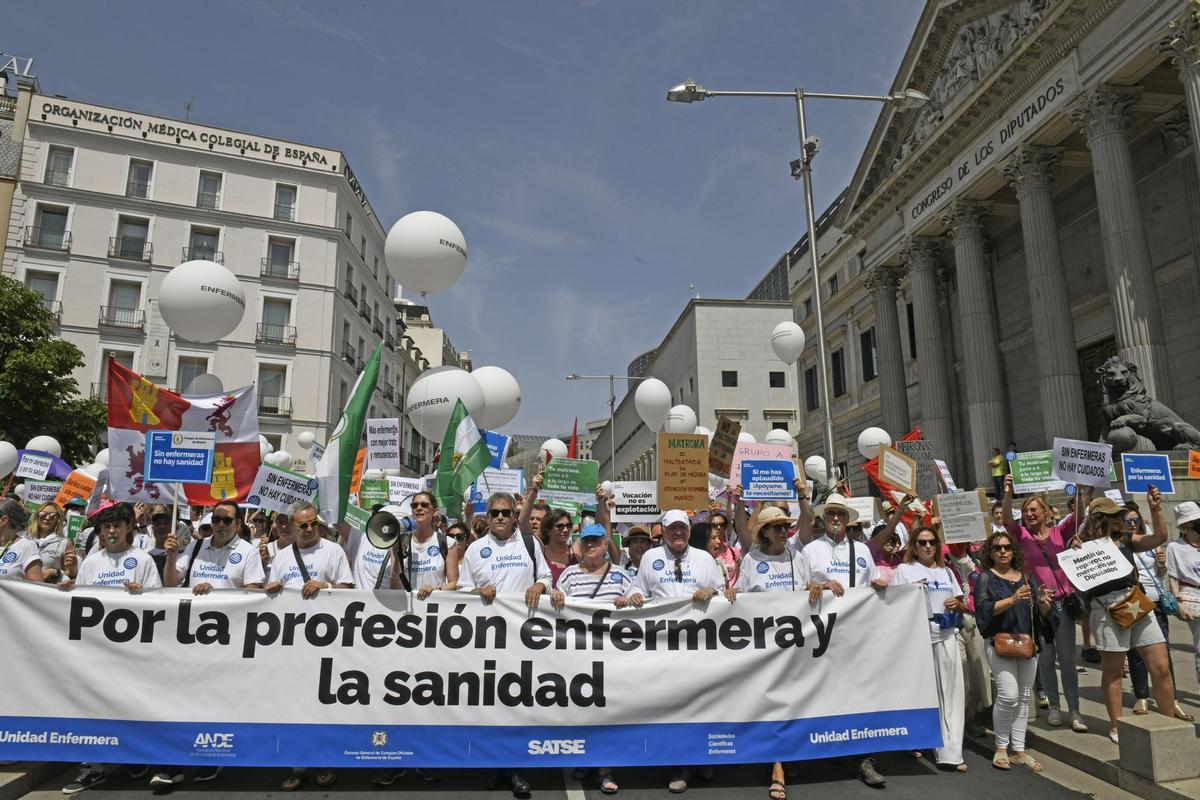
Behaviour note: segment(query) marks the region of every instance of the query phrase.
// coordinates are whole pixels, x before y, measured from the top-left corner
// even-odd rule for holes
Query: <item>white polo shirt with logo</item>
[[[217,548],[212,545],[212,537],[204,538],[193,563],[192,553],[195,548],[194,543],[178,554],[176,562],[180,575],[185,575],[190,567],[191,573],[189,586],[194,587],[202,583],[208,583],[215,589],[241,588],[248,584],[265,584],[265,574],[257,546],[235,536],[225,546]]]
[[[106,549],[101,548],[85,558],[79,568],[75,584],[81,586],[122,587],[128,582],[138,583],[145,589],[161,588],[162,584],[154,561],[147,551],[130,548],[118,553],[111,553]]]
[[[411,541],[411,573],[409,562],[402,565],[403,572],[410,577],[411,589],[418,590],[426,586],[440,587],[445,581],[445,559],[436,532],[423,542],[418,542],[414,537]],[[353,563],[353,573],[356,587],[369,590],[375,587],[386,559],[388,573],[379,584],[380,589],[390,589],[389,576],[393,567],[390,551],[374,547],[362,533],[356,533],[361,540],[358,544]]]
[[[354,578],[348,560],[341,546],[324,539],[318,539],[316,544],[308,548],[300,548],[299,552],[311,579],[326,582],[334,586],[341,584],[354,585]],[[279,581],[286,588],[302,588],[305,582],[304,578],[297,564],[292,545],[279,550],[270,565],[268,576],[268,583]]]
[[[801,552],[797,552],[786,546],[780,555],[768,555],[756,547],[748,552],[742,560],[735,588],[740,592],[777,591],[806,591],[808,582],[804,578],[804,571],[801,561],[803,557]]]
[[[680,563],[682,582],[676,578],[676,558],[664,545],[650,549],[644,554],[630,593],[637,592],[646,598],[690,596],[700,589],[711,588],[721,592],[725,587],[725,578],[715,559],[705,551],[689,546],[684,551]]]
[[[0,580],[26,580],[26,568],[33,563],[42,561],[42,556],[36,542],[18,535],[7,547],[2,548],[4,554],[0,556]]]
[[[841,584],[843,588],[850,589],[850,551],[853,546],[854,562],[853,567],[855,575],[854,585],[856,588],[866,586],[878,576],[872,555],[866,543],[852,541],[848,535],[839,544],[835,544],[826,534],[813,541],[801,551],[801,560],[804,570],[804,581],[806,585],[813,581],[823,582],[833,580]]]
[[[505,540],[499,540],[490,532],[469,546],[461,562],[458,589],[468,591],[492,585],[498,593],[526,592],[535,581],[543,583],[548,593],[551,586],[551,571],[544,557],[540,543],[535,536],[533,541],[536,566],[530,559],[528,550],[521,534],[516,532]]]

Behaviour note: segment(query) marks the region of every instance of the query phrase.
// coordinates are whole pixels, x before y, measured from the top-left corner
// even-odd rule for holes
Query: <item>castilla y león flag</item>
[[[259,435],[255,389],[253,385],[212,395],[184,396],[161,387],[110,359],[108,366],[108,434],[110,493],[115,501],[172,502],[173,486],[146,482],[144,478],[145,435],[148,430],[210,431],[215,433],[216,446],[211,484],[187,484],[185,488],[187,503],[209,506],[222,499],[241,501],[247,496],[260,464]]]

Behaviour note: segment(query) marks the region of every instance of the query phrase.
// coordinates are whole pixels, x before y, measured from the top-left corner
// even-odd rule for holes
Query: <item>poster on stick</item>
[[[728,479],[731,474],[733,457],[738,443],[738,437],[741,431],[740,423],[721,416],[718,421],[709,445],[709,472],[722,478]]]
[[[1144,453],[1124,453],[1120,458],[1126,493],[1147,493],[1152,484],[1164,495],[1174,494],[1175,490],[1170,468],[1169,458],[1166,454]]]
[[[885,444],[881,444],[879,454],[879,477],[892,486],[910,495],[918,494],[916,489],[917,479],[917,462],[912,458]]]
[[[935,442],[928,439],[899,440],[895,444],[895,450],[915,460],[917,473],[915,490],[911,493],[924,498],[931,498],[939,492],[941,484],[938,469],[935,463]]]
[[[750,442],[741,442],[736,445],[729,476],[731,488],[741,486],[742,471],[740,466],[744,460],[793,460],[794,452],[793,445]]]
[[[1108,538],[1087,541],[1080,548],[1069,548],[1059,553],[1057,557],[1062,570],[1076,590],[1083,592],[1088,591],[1107,582],[1127,576],[1133,571],[1134,567],[1121,553],[1114,541]]]
[[[367,448],[368,452],[367,462],[370,469],[400,469],[400,422],[398,418],[370,418],[366,423]]]
[[[706,508],[708,503],[708,437],[703,434],[678,434],[659,432],[657,436],[657,495],[659,508],[692,510]]]
[[[796,500],[797,496],[794,486],[795,476],[795,463],[789,459],[746,459],[741,461],[740,474],[744,500]]]
[[[1053,477],[1066,483],[1097,487],[1108,489],[1111,482],[1110,475],[1113,471],[1112,448],[1110,444],[1055,437],[1052,450],[1053,454],[1053,462],[1052,471]]]
[[[1018,452],[1009,461],[1010,470],[1013,477],[1013,489],[1015,495],[1034,494],[1062,490],[1065,484],[1053,476],[1053,450]]]
[[[585,506],[594,505],[599,477],[599,462],[591,459],[577,459],[561,457],[555,457],[547,464],[543,474],[543,481],[539,496],[552,506],[555,501],[568,501]]]
[[[657,501],[657,487],[655,481],[617,481],[612,483],[613,495],[612,521],[616,523],[648,523],[657,521],[662,514]]]

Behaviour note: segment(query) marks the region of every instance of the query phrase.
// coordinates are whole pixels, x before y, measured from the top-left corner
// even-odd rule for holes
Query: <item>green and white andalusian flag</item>
[[[369,403],[377,381],[380,366],[382,342],[376,349],[352,388],[345,408],[325,447],[325,451],[315,467],[315,475],[318,485],[320,514],[325,521],[332,525],[341,522],[345,515],[354,466],[368,411]]]
[[[491,456],[484,438],[469,414],[461,399],[457,399],[442,444],[436,472],[434,491],[440,507],[446,510],[452,516],[457,516],[465,493],[490,462]]]

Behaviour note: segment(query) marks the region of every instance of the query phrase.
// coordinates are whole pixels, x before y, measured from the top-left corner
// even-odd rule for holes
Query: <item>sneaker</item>
[[[1108,734],[1108,738],[1115,744],[1119,744],[1119,737],[1118,732],[1114,730],[1110,730]]]
[[[73,795],[104,783],[106,779],[106,775],[103,770],[94,768],[90,766],[83,766],[74,780],[63,787],[61,792],[65,795]]]
[[[216,779],[224,767],[218,766],[205,766],[200,768],[198,772],[193,777],[193,782],[199,783],[208,782]]]
[[[372,779],[372,785],[379,787],[386,787],[390,786],[407,774],[407,769],[383,769],[376,772]]]
[[[682,793],[688,790],[688,772],[687,768],[680,767],[675,769],[672,775],[672,778],[668,784],[668,790],[672,793]]]
[[[1089,729],[1081,714],[1078,711],[1071,714],[1071,727],[1074,732],[1081,733],[1087,733]]]
[[[1053,727],[1060,727],[1063,723],[1062,712],[1058,709],[1051,709],[1047,717],[1047,724]]]
[[[875,760],[872,758],[866,758],[861,763],[859,769],[859,777],[867,786],[874,787],[883,787],[886,783],[886,779],[879,773],[875,767]]]
[[[172,786],[184,782],[184,775],[182,767],[173,766],[161,769],[152,776],[149,783],[151,787]]]
[[[513,773],[510,777],[510,784],[512,793],[514,797],[523,798],[529,797],[531,793],[531,786],[523,774],[519,773]]]

